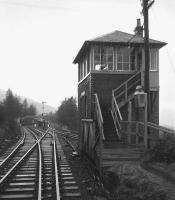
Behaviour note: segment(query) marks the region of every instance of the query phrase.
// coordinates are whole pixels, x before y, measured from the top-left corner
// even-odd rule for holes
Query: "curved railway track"
[[[19,144],[0,164],[0,199],[16,199],[14,200],[23,199],[30,199],[34,200],[49,199],[55,200],[64,199],[62,200],[71,199],[81,199],[81,194],[79,193],[79,189],[73,176],[69,165],[59,142],[53,130],[49,129],[45,132],[40,131],[35,129],[24,128],[24,135]]]

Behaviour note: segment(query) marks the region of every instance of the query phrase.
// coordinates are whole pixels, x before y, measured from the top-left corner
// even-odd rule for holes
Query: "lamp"
[[[135,105],[137,108],[144,108],[144,143],[146,150],[148,147],[148,130],[147,126],[148,122],[147,113],[147,93],[144,93],[144,91],[142,87],[143,86],[138,85],[136,88],[134,95],[134,99]]]
[[[139,85],[138,87],[137,85],[134,95],[135,106],[137,107],[141,107],[139,108],[144,107],[145,107],[146,102],[146,98],[145,97],[146,93],[144,93],[144,91],[142,87],[142,86]]]

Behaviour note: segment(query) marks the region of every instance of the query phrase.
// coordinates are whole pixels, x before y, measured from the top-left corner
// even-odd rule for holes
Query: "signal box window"
[[[95,69],[98,70],[113,70],[113,64],[114,66],[113,62],[114,64],[113,57],[114,57],[113,54],[114,50],[113,47],[102,47],[96,46],[94,49],[94,61]]]
[[[158,67],[158,53],[156,49],[151,49],[150,52],[150,70],[153,71],[157,71]]]
[[[129,48],[121,48],[117,49],[117,63],[116,61],[117,65],[117,70],[122,71],[124,71],[129,70],[129,66],[130,54]]]
[[[117,70],[120,71],[124,71],[135,70],[135,49],[133,48],[129,48],[125,47],[127,48],[118,48],[117,51],[116,59],[118,60],[116,60],[117,66]]]

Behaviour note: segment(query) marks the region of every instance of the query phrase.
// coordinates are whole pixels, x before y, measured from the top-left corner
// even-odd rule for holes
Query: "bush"
[[[112,186],[110,189],[105,187],[108,191],[113,192],[113,198],[110,199],[125,200],[166,200],[167,196],[166,191],[165,191],[159,188],[161,187],[155,183],[153,183],[140,167],[138,165],[126,164],[119,164],[117,167],[117,165],[110,169],[109,170],[108,172],[104,173],[105,175],[105,183],[107,179],[111,186],[115,184],[115,188],[111,191]],[[118,178],[113,178],[116,177]]]
[[[159,162],[163,163],[170,164],[174,162],[175,162],[175,136],[171,134],[167,134],[158,140],[154,147],[149,150],[148,150],[147,154],[149,155],[149,162]]]

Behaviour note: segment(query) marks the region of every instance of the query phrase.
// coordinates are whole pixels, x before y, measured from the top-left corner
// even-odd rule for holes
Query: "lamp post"
[[[134,95],[135,106],[138,108],[144,108],[144,143],[146,150],[148,147],[148,127],[147,129],[148,121],[148,115],[147,117],[148,113],[147,114],[148,110],[148,106],[147,97],[147,93],[145,93],[142,87],[143,86],[137,86]]]

